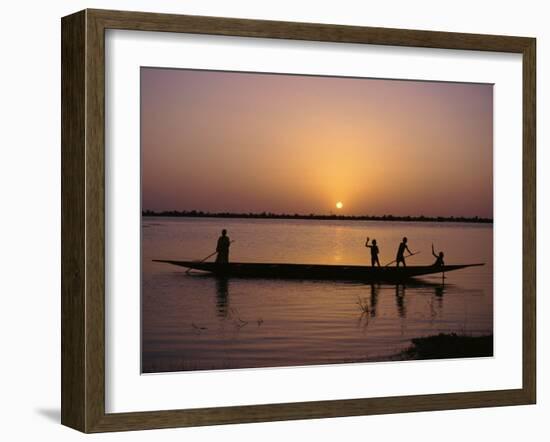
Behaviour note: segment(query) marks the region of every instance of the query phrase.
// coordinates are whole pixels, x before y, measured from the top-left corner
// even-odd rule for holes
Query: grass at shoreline
[[[487,357],[493,356],[493,335],[475,336],[439,333],[441,334],[436,335],[411,339],[412,345],[408,348],[402,351],[399,355],[400,360],[443,359],[448,358]]]

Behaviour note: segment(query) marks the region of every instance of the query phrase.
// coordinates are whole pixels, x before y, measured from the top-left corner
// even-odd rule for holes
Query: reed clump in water
[[[361,309],[362,314],[366,314],[370,313],[370,307],[367,299],[365,298],[358,297],[357,306],[358,304],[360,311]]]

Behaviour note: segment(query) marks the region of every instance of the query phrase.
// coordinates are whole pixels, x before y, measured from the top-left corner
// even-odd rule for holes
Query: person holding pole
[[[410,257],[412,254],[407,245],[407,241],[408,241],[407,237],[403,237],[403,241],[399,244],[396,259],[396,266],[399,267],[400,262],[405,268],[406,266],[405,257],[404,255],[405,249],[409,254]]]
[[[216,250],[217,254],[216,260],[215,262],[219,264],[227,264],[229,259],[229,249],[231,241],[227,235],[227,230],[223,229],[220,237],[218,238]]]

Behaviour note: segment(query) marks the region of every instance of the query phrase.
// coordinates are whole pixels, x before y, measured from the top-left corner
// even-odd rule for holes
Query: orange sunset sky
[[[493,85],[246,73],[150,68],[141,68],[142,209],[147,210],[199,210],[211,212],[262,212],[315,214],[373,215],[478,216],[493,218],[492,199]]]

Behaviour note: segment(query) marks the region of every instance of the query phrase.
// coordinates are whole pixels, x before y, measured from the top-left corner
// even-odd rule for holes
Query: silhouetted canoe
[[[427,266],[387,267],[356,266],[346,265],[326,265],[259,263],[240,263],[218,264],[214,262],[204,262],[161,260],[152,260],[159,262],[201,271],[209,272],[218,276],[230,277],[267,278],[327,279],[381,281],[393,281],[404,280],[419,276],[453,271],[469,267],[480,266],[485,264],[447,265],[443,267]]]

